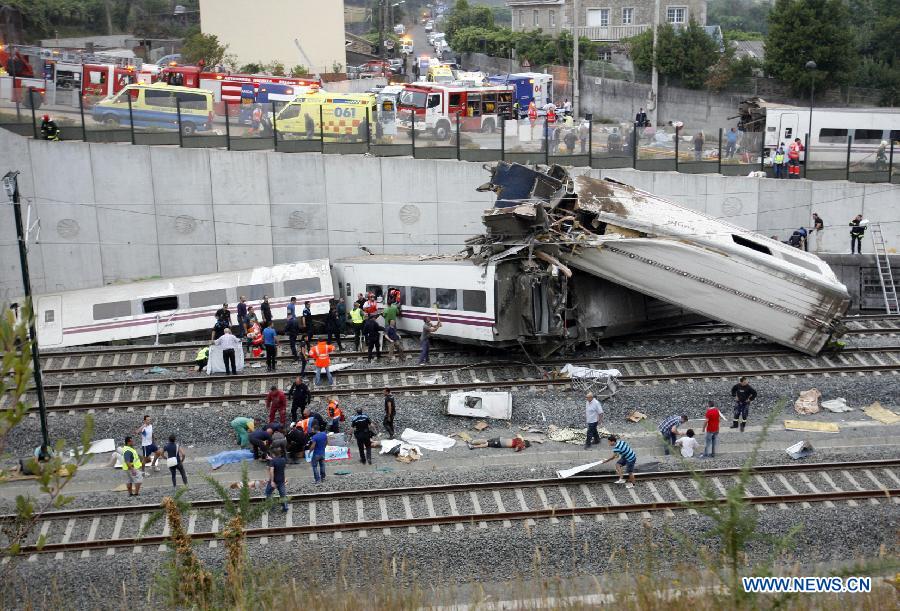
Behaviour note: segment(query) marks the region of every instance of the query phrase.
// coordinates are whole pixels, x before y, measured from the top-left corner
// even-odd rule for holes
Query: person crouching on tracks
[[[616,471],[620,477],[614,482],[620,484],[625,483],[624,472],[627,471],[628,475],[628,482],[625,488],[633,488],[635,481],[634,469],[636,462],[636,454],[629,444],[623,440],[618,439],[617,435],[610,435],[608,438],[608,443],[614,454],[609,458],[602,462],[604,464],[617,458],[619,459],[616,464]]]
[[[198,351],[195,359],[195,363],[197,366],[197,373],[201,372],[206,366],[208,362],[209,346],[202,346]]]
[[[128,436],[124,439],[122,468],[125,472],[126,476],[126,486],[130,496],[138,496],[143,480],[142,464],[138,452],[132,446],[132,437]]]
[[[344,414],[339,405],[339,400],[335,397],[329,401],[326,409],[326,413],[328,422],[327,432],[340,433],[340,425],[345,419]]]
[[[731,396],[735,399],[733,421],[730,428],[739,428],[740,432],[744,432],[746,423],[748,419],[750,403],[757,397],[757,393],[753,387],[749,385],[747,377],[741,377],[738,383],[733,386],[731,390]]]

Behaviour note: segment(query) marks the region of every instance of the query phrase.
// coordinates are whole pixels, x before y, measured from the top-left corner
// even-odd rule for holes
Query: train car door
[[[38,325],[38,334],[40,345],[49,346],[58,345],[62,343],[62,298],[61,296],[47,296],[39,298],[38,303],[37,321]]]
[[[787,145],[799,136],[798,133],[798,126],[799,122],[797,113],[783,113],[780,120],[779,141],[775,146],[783,142]]]

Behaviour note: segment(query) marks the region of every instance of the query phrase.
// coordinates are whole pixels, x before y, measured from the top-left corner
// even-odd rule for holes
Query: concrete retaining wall
[[[327,256],[333,259],[359,254],[362,245],[377,253],[430,253],[459,251],[467,238],[481,231],[480,214],[493,201],[491,195],[474,191],[487,177],[480,164],[446,160],[189,149],[75,142],[52,143],[30,140],[0,129],[0,173],[18,169],[23,202],[33,204],[32,217],[40,218],[40,241],[31,245],[29,258],[34,290],[39,293],[84,288],[157,276],[181,276]],[[830,225],[826,233],[827,251],[849,251],[847,223],[857,212],[882,224],[890,248],[900,247],[900,186],[742,178],[625,170],[602,170],[605,174],[762,233],[784,237],[808,220],[814,210]],[[20,274],[11,206],[0,206],[0,300],[21,296]]]

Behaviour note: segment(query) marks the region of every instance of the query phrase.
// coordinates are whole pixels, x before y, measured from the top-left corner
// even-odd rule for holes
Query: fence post
[[[592,120],[588,122],[589,129],[588,132],[588,167],[592,168],[592,140],[593,124]]]
[[[83,95],[79,92],[78,99],[79,97],[79,108],[81,123],[82,137],[82,141],[86,143],[86,128],[84,112],[83,103]]]
[[[224,101],[225,118],[226,136],[226,150],[230,151],[231,149],[230,123],[228,103],[227,101]]]
[[[272,101],[272,116],[273,138],[273,147],[276,152],[278,149],[277,124],[276,117],[277,113],[276,109],[277,101]]]
[[[632,168],[636,170],[637,154],[637,147],[638,141],[637,126],[632,130]]]
[[[765,131],[761,132],[760,145],[760,150],[759,148],[760,156],[760,170],[765,172],[765,165],[764,161],[765,157]]]
[[[323,106],[321,105],[319,106],[320,112],[320,149],[324,154],[324,119]]]
[[[810,134],[807,133],[805,136],[804,162],[803,178],[806,179],[809,165],[810,151]]]
[[[34,98],[34,89],[29,87],[29,100],[31,108],[32,120],[33,134],[33,138],[36,139],[38,138],[38,130],[36,122],[36,114]]]
[[[895,139],[891,138],[890,143],[889,161],[888,170],[888,178],[887,182],[892,183],[893,166],[894,150],[894,140]]]
[[[545,115],[544,126],[544,143],[545,161],[545,165],[549,165],[549,123]]]
[[[179,147],[183,147],[183,142],[182,119],[181,114],[180,99],[176,98],[176,104],[178,127],[178,135]]]
[[[416,118],[415,107],[411,111],[411,124],[410,131],[412,154],[413,158],[415,158],[415,137],[416,129],[415,131],[416,123]]]
[[[718,153],[718,162],[717,173],[721,175],[722,173],[721,168],[722,170],[722,148],[723,128],[720,127],[719,130]]]
[[[498,114],[498,118],[501,124],[501,160],[505,162],[505,125],[506,121],[503,117],[503,115]]]
[[[852,142],[853,138],[852,135],[848,135],[847,151],[846,160],[846,180],[850,180],[850,163]]]
[[[371,133],[370,110],[371,110],[367,105],[366,110],[366,138],[367,152],[371,152]]]
[[[131,144],[134,145],[136,144],[136,140],[133,121],[133,117],[132,102],[130,92],[127,95],[129,114],[130,133],[131,139]]]
[[[460,133],[460,113],[461,112],[457,111],[456,116],[456,155],[458,162],[461,158]]]
[[[680,141],[679,135],[679,131],[677,127],[675,127],[674,143],[675,159],[675,171],[678,172],[679,170],[679,139]]]

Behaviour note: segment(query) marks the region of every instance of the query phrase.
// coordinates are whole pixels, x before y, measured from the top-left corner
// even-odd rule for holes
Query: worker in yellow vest
[[[357,301],[350,313],[351,325],[354,335],[355,350],[360,351],[360,346],[362,334],[362,329],[365,317],[359,301]]]
[[[143,480],[142,463],[138,452],[131,446],[132,442],[132,436],[126,436],[122,452],[122,468],[126,473],[126,485],[130,496],[138,496]]]

